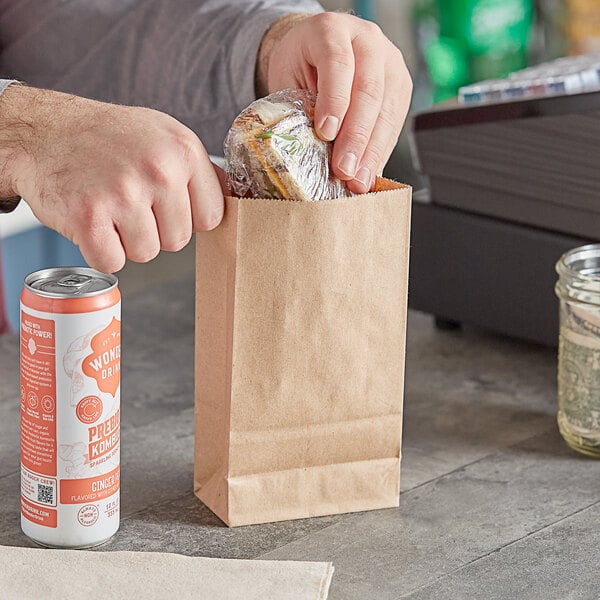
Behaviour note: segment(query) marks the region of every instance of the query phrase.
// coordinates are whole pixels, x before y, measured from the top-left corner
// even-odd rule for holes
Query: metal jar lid
[[[93,269],[85,267],[58,267],[45,269],[32,273],[25,278],[25,287],[39,295],[54,298],[89,297],[103,294],[119,285],[116,275],[102,273]]]

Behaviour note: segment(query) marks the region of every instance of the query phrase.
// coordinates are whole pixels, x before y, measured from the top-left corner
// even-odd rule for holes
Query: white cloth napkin
[[[0,599],[7,600],[80,600],[84,598],[119,600],[142,598],[146,600],[188,600],[326,600],[333,573],[332,563],[219,559],[187,557],[175,554],[143,552],[103,552],[41,549],[0,546]]]

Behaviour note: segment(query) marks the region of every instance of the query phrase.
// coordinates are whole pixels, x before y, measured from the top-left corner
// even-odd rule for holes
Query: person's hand
[[[310,16],[291,16],[274,25],[266,35],[261,48],[267,54],[259,65],[259,87],[261,83],[260,68],[264,68],[263,83],[269,93],[286,88],[310,89],[317,92],[315,115],[315,129],[322,139],[335,140],[332,161],[334,173],[346,182],[353,192],[363,193],[372,188],[375,176],[380,174],[396,144],[408,111],[412,92],[412,81],[400,51],[384,35],[377,25],[347,14],[335,13],[323,13]]]
[[[180,122],[161,112],[143,108],[111,105],[61,93],[11,85],[0,99],[1,107],[0,160],[4,166],[0,187],[5,194],[22,196],[42,223],[54,229],[76,243],[90,266],[107,273],[122,269],[126,258],[139,262],[148,262],[161,250],[178,251],[188,243],[193,231],[208,230],[218,226],[223,214],[222,172],[216,170],[197,136]]]

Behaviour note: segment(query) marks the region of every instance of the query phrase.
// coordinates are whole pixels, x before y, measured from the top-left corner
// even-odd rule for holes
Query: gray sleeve
[[[170,113],[196,131],[210,152],[221,153],[223,138],[232,120],[254,97],[254,75],[257,52],[263,35],[274,20],[288,13],[319,12],[323,9],[315,0],[174,0],[26,0],[16,3],[12,0],[0,0],[0,75],[19,78],[34,86],[60,90],[111,102],[152,107]]]

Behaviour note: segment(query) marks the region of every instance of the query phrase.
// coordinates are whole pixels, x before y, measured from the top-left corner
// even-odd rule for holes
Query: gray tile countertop
[[[400,508],[274,524],[228,529],[193,496],[193,281],[188,278],[124,298],[123,316],[122,445],[122,526],[116,537],[98,550],[168,551],[197,556],[332,561],[336,569],[330,594],[331,600],[378,599],[600,599],[598,546],[600,542],[600,463],[572,452],[562,441],[556,429],[556,351],[501,338],[478,330],[436,331],[431,317],[411,311],[409,319],[402,474]],[[19,528],[19,474],[18,338],[13,334],[0,339],[0,545],[31,545]]]

